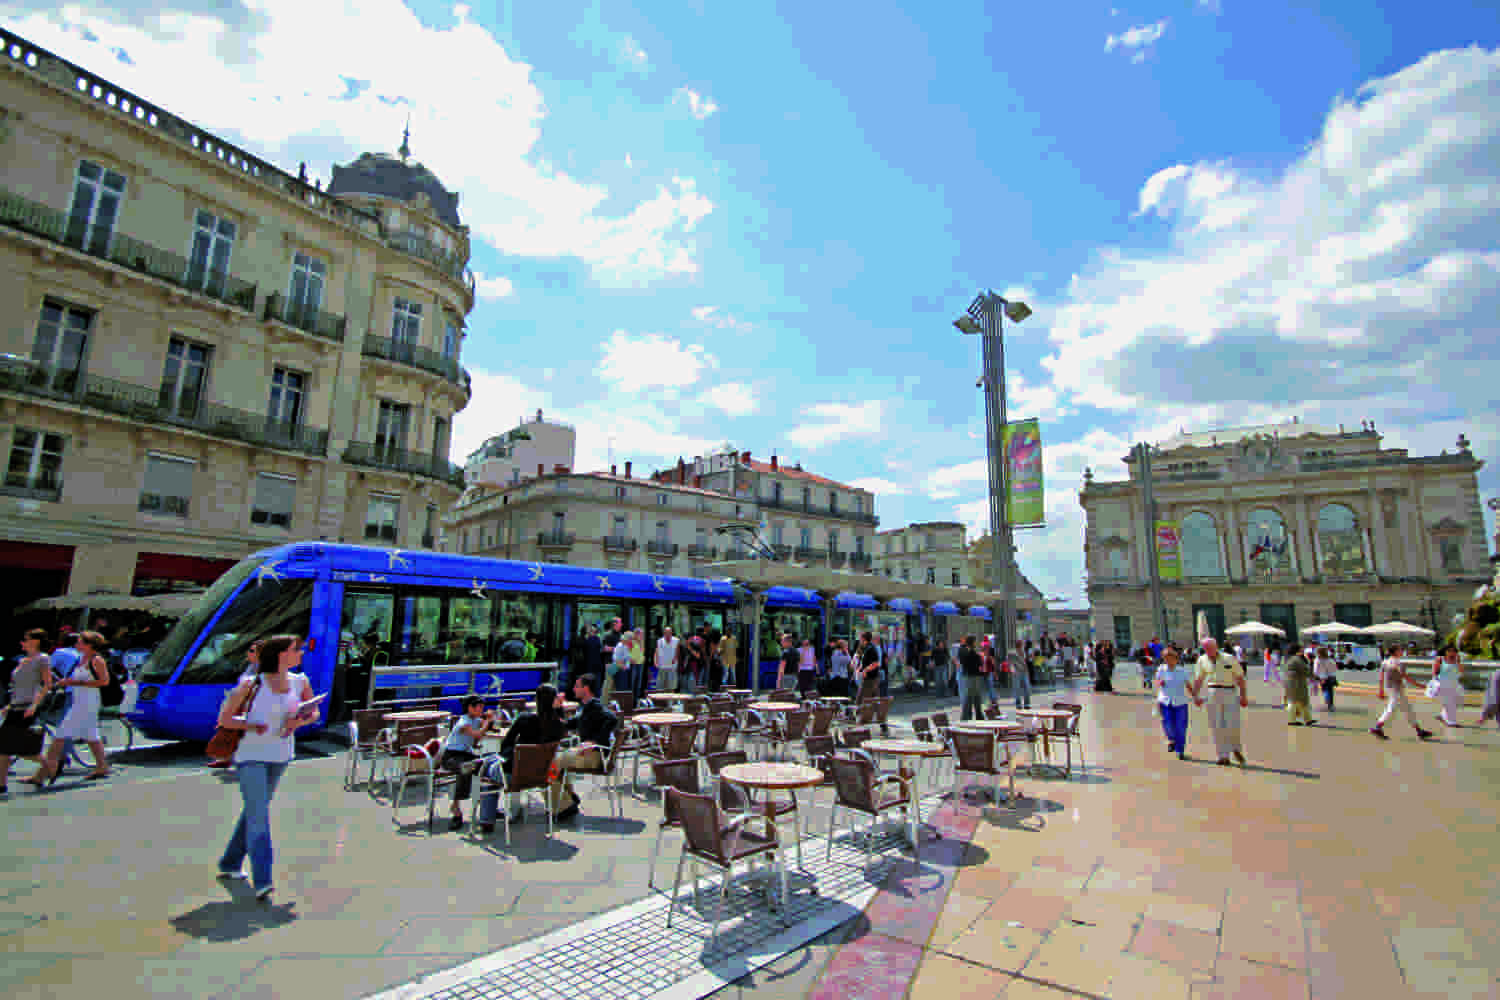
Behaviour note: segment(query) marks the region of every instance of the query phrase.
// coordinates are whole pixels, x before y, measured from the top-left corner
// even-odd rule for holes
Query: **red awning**
[[[0,540],[0,567],[32,570],[71,571],[75,548],[70,546]]]
[[[145,579],[180,581],[189,581],[202,584],[211,584],[221,575],[235,565],[236,560],[212,559],[165,553],[142,552],[138,555],[135,571],[135,582]]]

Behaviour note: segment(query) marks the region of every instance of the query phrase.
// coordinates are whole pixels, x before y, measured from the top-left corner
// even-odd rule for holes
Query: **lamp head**
[[[1004,314],[1014,323],[1020,323],[1032,314],[1032,310],[1024,302],[1007,300],[1002,300],[1004,304]]]
[[[953,325],[962,332],[971,335],[981,333],[981,328],[977,321],[966,314],[954,320]]]

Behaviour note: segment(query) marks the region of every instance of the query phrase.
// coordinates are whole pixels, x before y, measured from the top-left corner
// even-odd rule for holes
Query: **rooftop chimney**
[[[778,469],[778,459],[777,455],[773,451],[770,461],[770,466],[773,471]]]
[[[618,474],[617,466],[612,464],[611,467],[610,473],[613,477]]]
[[[742,453],[742,462],[747,465],[752,461],[752,453],[748,450]]]
[[[540,423],[543,422],[543,410],[539,407],[536,412],[536,422]]]
[[[545,475],[544,468],[544,463],[538,463],[537,468],[537,474],[538,478],[539,478]]]
[[[629,479],[632,475],[632,462],[628,460],[625,464],[625,478]]]
[[[702,489],[702,475],[695,475],[693,478],[693,484],[695,488]]]
[[[566,474],[570,471],[569,466],[562,464],[557,464],[553,466],[556,474]]]

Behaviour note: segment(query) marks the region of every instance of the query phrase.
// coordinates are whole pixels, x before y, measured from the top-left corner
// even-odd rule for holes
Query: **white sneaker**
[[[232,871],[218,870],[216,875],[217,879],[224,881],[247,881],[248,877],[243,871],[237,870]]]

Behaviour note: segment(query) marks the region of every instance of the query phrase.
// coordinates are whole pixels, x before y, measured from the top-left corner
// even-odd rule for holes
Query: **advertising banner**
[[[1041,525],[1044,521],[1043,465],[1039,422],[1035,418],[1006,424],[1002,433],[1003,450],[1005,455],[1008,493],[1007,502],[1008,521],[1014,526]]]
[[[1174,521],[1159,521],[1154,525],[1158,577],[1164,581],[1176,581],[1181,579],[1181,538],[1178,524]]]

